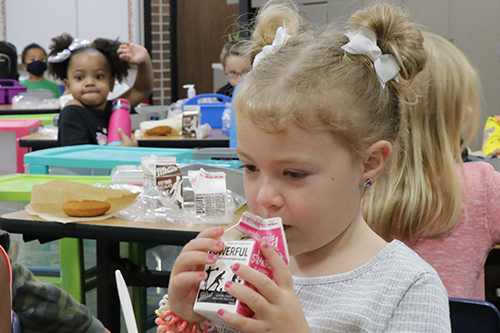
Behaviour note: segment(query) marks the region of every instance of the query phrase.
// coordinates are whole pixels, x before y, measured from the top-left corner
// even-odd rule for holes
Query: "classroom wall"
[[[123,40],[131,40],[137,43],[143,44],[142,0],[6,0],[2,0],[0,8],[0,24],[0,34],[3,38],[16,46],[19,56],[25,46],[34,42],[38,43],[48,51],[52,38],[65,32],[69,33],[75,38],[87,39],[91,41],[98,37]],[[21,71],[21,76],[25,77],[26,73]]]
[[[48,49],[52,38],[66,31],[76,38],[83,38],[91,41],[98,37],[123,40],[132,40],[140,43],[142,39],[140,25],[140,0],[7,0],[2,0],[4,5],[5,24],[2,28],[5,39],[12,43],[21,51],[28,44],[35,42]]]

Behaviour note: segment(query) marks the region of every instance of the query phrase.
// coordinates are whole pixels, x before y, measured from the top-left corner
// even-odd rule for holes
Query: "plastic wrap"
[[[140,193],[132,204],[125,209],[118,212],[115,216],[123,219],[141,222],[167,222],[189,226],[196,225],[208,225],[215,224],[213,220],[207,220],[196,214],[194,203],[194,191],[187,177],[183,177],[184,204],[184,208],[179,208],[176,200],[163,191],[160,191],[156,186],[144,191],[142,187],[131,185],[116,184],[108,186],[109,188],[128,190],[135,193],[140,192]],[[228,211],[227,220],[218,220],[216,224],[228,224],[232,222],[234,218],[234,212],[246,204],[246,199],[242,196],[234,192],[227,190],[226,198],[228,206]]]
[[[207,123],[201,125],[195,129],[196,137],[198,139],[202,139],[206,137],[210,134],[212,127]]]
[[[60,103],[58,98],[46,98],[42,95],[28,94],[22,93],[17,95],[12,98],[12,109],[60,109]]]
[[[38,133],[39,133],[45,136],[49,136],[55,138],[53,139],[57,139],[58,133],[58,127],[53,125],[46,125],[44,126],[39,126],[38,129]]]

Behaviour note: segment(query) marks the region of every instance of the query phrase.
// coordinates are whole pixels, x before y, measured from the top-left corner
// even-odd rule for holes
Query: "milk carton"
[[[216,321],[220,320],[217,314],[219,309],[249,317],[253,316],[252,310],[225,291],[225,282],[241,283],[246,284],[253,288],[253,286],[242,280],[231,271],[231,266],[237,263],[244,264],[261,272],[272,279],[273,274],[268,262],[260,253],[260,244],[265,241],[274,247],[287,265],[289,260],[288,251],[281,218],[263,219],[246,211],[237,224],[226,231],[220,239],[224,241],[225,249],[217,253],[219,257],[216,263],[205,267],[208,276],[206,280],[201,282],[193,310],[206,318]]]

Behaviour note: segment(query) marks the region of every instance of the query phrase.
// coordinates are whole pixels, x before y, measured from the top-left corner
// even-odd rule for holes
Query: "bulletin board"
[[[39,44],[48,51],[52,38],[66,32],[75,38],[86,39],[92,42],[95,38],[100,37],[125,41],[129,40],[135,43],[142,44],[142,0],[0,0],[0,38],[10,42],[15,45],[19,55],[25,46],[34,42]]]

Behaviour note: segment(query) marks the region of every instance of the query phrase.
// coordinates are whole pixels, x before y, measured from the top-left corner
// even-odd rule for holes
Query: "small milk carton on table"
[[[227,230],[221,238],[225,245],[225,249],[217,253],[219,257],[216,263],[204,267],[208,275],[206,280],[201,282],[193,310],[206,318],[216,321],[220,320],[216,312],[220,309],[248,317],[252,317],[254,313],[246,304],[240,302],[225,291],[225,282],[242,283],[254,287],[241,279],[231,271],[231,266],[237,263],[247,265],[273,279],[273,273],[268,262],[260,252],[260,244],[265,241],[274,247],[287,265],[289,261],[288,250],[281,218],[264,219],[245,211],[238,223]]]

